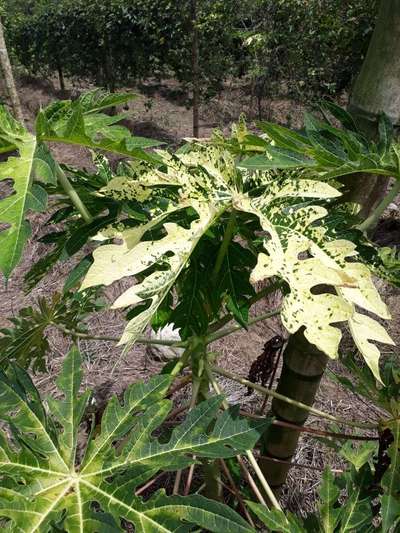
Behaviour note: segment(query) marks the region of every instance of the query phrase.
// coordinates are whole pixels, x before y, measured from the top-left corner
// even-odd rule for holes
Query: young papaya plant
[[[7,278],[18,261],[29,232],[26,215],[39,204],[31,199],[41,197],[44,210],[48,193],[54,199],[48,223],[50,231],[40,239],[53,247],[29,272],[26,279],[28,290],[58,262],[79,254],[76,265],[65,282],[64,302],[68,307],[68,291],[79,287],[81,295],[124,279],[132,284],[114,300],[112,307],[125,310],[128,322],[121,339],[114,339],[127,350],[136,342],[180,346],[184,352],[164,368],[167,381],[157,403],[167,392],[170,384],[185,368],[190,370],[193,392],[188,415],[196,435],[219,429],[230,432],[236,427],[227,417],[225,429],[214,419],[220,405],[232,413],[219,396],[213,412],[203,425],[194,417],[210,400],[211,390],[222,392],[215,376],[223,375],[301,410],[340,424],[377,431],[379,425],[333,417],[279,391],[272,391],[217,366],[217,355],[211,348],[214,341],[257,322],[279,315],[288,333],[303,331],[306,339],[327,357],[337,358],[342,334],[339,325],[347,326],[360,353],[378,384],[382,381],[379,365],[380,352],[375,342],[394,344],[379,320],[391,318],[373,283],[372,271],[358,248],[372,247],[359,229],[354,229],[354,212],[337,204],[341,194],[338,179],[352,164],[365,170],[368,158],[384,173],[396,167],[397,146],[388,140],[381,158],[375,157],[375,147],[362,145],[336,163],[342,170],[330,174],[307,152],[307,164],[273,164],[255,170],[247,168],[246,157],[265,152],[264,159],[271,160],[270,141],[249,133],[242,122],[233,128],[231,139],[217,133],[210,141],[191,140],[174,153],[166,150],[144,151],[160,144],[155,141],[137,138],[116,123],[124,116],[106,114],[104,110],[129,100],[129,95],[109,95],[97,92],[82,96],[77,102],[64,101],[39,111],[35,134],[29,133],[3,110],[0,137],[6,160],[0,163],[0,177],[12,181],[13,193],[0,200],[0,220],[6,227],[0,234],[6,245],[2,271]],[[210,459],[203,466],[206,495],[220,498],[221,472],[216,460],[246,452],[247,466],[239,455],[238,462],[257,499],[265,505],[265,494],[278,513],[281,509],[251,450],[255,442],[245,439],[227,451],[221,446],[213,455],[191,444],[176,462],[170,448],[168,463],[150,461],[131,478],[126,462],[134,457],[128,450],[135,437],[126,439],[116,452],[98,456],[96,475],[86,465],[101,436],[92,441],[78,469],[71,455],[66,460],[64,436],[77,430],[65,427],[66,405],[49,400],[48,425],[37,430],[48,435],[42,447],[35,442],[39,437],[25,436],[31,423],[8,418],[8,424],[46,464],[44,468],[57,486],[30,478],[21,484],[31,487],[21,497],[19,511],[5,505],[3,515],[18,524],[20,512],[32,501],[51,507],[49,521],[66,530],[109,530],[122,518],[144,530],[186,530],[179,517],[203,528],[241,531],[236,527],[206,524],[197,512],[184,511],[174,499],[166,512],[159,512],[156,501],[164,502],[164,496],[138,503],[131,494],[160,470],[177,469],[174,492],[179,494],[182,471],[189,467],[188,481],[193,474],[191,456]],[[17,371],[19,381],[26,382],[12,360],[28,365],[27,350],[14,350],[22,333],[44,323],[74,338],[92,338],[75,317],[71,321],[57,312],[46,323],[32,311],[26,312],[4,342],[9,364],[5,381]],[[94,170],[78,169],[57,163],[50,152],[55,141],[93,149]],[[250,307],[270,292],[281,291],[282,305],[255,317]],[[150,338],[146,334],[147,327],[159,328],[170,323],[179,330],[180,340]],[[112,401],[113,416],[105,414],[107,422],[101,433],[112,434],[106,445],[121,438],[118,427],[119,410]],[[60,462],[50,465],[46,453],[50,438],[57,450],[48,457],[69,461],[68,475]],[[9,503],[18,491],[11,474],[6,480]],[[61,381],[74,380],[71,355]],[[256,434],[283,422],[263,420]],[[336,137],[347,146],[353,138],[345,131]],[[148,511],[156,521],[154,528],[140,517]],[[23,396],[36,409],[37,393]],[[114,154],[119,160],[108,162],[103,152]],[[51,504],[46,487],[59,496]],[[267,279],[268,285],[257,292],[254,287]],[[150,449],[169,445],[151,442]],[[148,446],[139,438],[138,450]],[[77,411],[83,410],[84,400],[79,400]],[[46,343],[36,343],[39,349],[45,351]],[[249,468],[255,471],[257,482],[250,475]],[[87,523],[82,522],[82,503]],[[16,451],[9,445],[6,454]],[[61,224],[53,232],[52,223]],[[242,511],[250,521],[242,501]]]

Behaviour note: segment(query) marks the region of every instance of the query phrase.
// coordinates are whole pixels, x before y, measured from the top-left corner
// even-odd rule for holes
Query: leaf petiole
[[[257,391],[298,407],[307,411],[318,417],[327,419],[337,423],[363,429],[378,429],[378,424],[373,424],[356,421],[350,421],[330,414],[292,399],[274,391],[252,382],[240,376],[222,368],[216,366],[212,366],[211,369],[214,373],[221,375],[238,382]]]

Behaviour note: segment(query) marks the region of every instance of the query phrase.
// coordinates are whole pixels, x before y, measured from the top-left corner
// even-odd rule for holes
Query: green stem
[[[364,232],[373,227],[377,224],[381,216],[384,212],[389,204],[393,201],[400,192],[400,179],[397,179],[394,184],[392,188],[372,213],[372,214],[363,221],[358,227],[359,230]]]
[[[273,283],[256,293],[253,297],[248,300],[247,305],[251,306],[252,305],[264,297],[279,289],[282,285],[282,281],[278,281]],[[231,321],[235,317],[230,313],[227,314],[220,319],[210,325],[208,332],[210,334],[220,329],[225,325]]]
[[[228,248],[235,230],[235,214],[233,210],[230,215],[229,219],[224,235],[222,243],[219,249],[216,261],[211,277],[211,282],[215,283],[216,280],[221,268]]]
[[[199,393],[200,387],[200,381],[195,377],[193,377],[192,386],[192,395],[189,407],[189,411],[195,407]],[[176,476],[173,489],[173,494],[175,495],[179,494],[179,489],[183,470],[179,469],[176,473]]]
[[[63,188],[65,192],[69,197],[76,208],[81,215],[85,222],[89,224],[93,221],[93,218],[89,212],[76,191],[59,165],[57,163],[56,170],[57,174],[57,178],[60,184]]]
[[[178,375],[187,365],[192,353],[192,347],[189,343],[186,348],[177,362],[174,367],[170,372],[170,375],[174,377]],[[192,373],[193,378],[191,379],[194,379],[194,374]]]
[[[267,496],[273,507],[279,511],[283,511],[273,491],[264,476],[251,450],[247,450],[246,454],[265,492]]]
[[[240,330],[243,329],[243,326],[239,324],[236,324],[230,328],[220,331],[211,334],[206,337],[205,342],[208,344],[223,337],[227,336]],[[275,316],[281,312],[280,308],[267,313],[260,315],[249,320],[247,325],[250,326],[258,322],[266,320]]]
[[[87,340],[95,340],[113,342],[118,342],[120,337],[104,336],[100,335],[98,336],[85,333],[74,330],[71,330],[58,323],[54,322],[50,322],[51,326],[52,325],[67,335],[74,337],[81,338]],[[135,341],[139,344],[150,345],[158,345],[174,347],[185,347],[187,343],[184,341],[166,340],[168,339],[152,339],[144,337],[137,337],[139,338]]]
[[[379,425],[355,421],[351,421],[334,416],[310,406],[292,399],[262,386],[252,382],[224,369],[212,365],[211,370],[216,373],[226,377],[262,393],[264,395],[268,395],[282,401],[300,408],[313,414],[314,415],[331,421],[337,423],[363,429],[377,429]]]
[[[249,460],[253,467],[255,472],[271,503],[276,510],[283,511],[273,492],[264,476],[259,467],[251,450],[247,450],[246,453]],[[223,394],[218,384],[215,379],[213,374],[208,364],[206,367],[206,371],[210,382],[215,391],[218,395]],[[230,404],[224,399],[222,403],[224,409],[228,409]]]

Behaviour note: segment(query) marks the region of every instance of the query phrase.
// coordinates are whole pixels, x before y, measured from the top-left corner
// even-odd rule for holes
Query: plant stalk
[[[221,331],[217,331],[207,336],[205,340],[207,344],[208,344],[217,340],[224,337],[243,329],[243,326],[239,324],[236,324],[230,328],[225,329]],[[275,316],[281,312],[280,308],[272,311],[268,312],[253,318],[248,321],[248,326],[254,325],[256,323],[266,320]]]
[[[222,375],[247,387],[250,387],[264,395],[266,394],[303,410],[310,412],[315,416],[329,420],[333,422],[358,428],[365,429],[372,429],[376,430],[378,428],[378,424],[371,424],[358,421],[350,421],[337,417],[308,405],[261,386],[250,381],[220,367],[216,366],[211,366],[211,369],[214,373]]]
[[[211,276],[211,280],[212,284],[214,284],[220,271],[227,251],[235,230],[235,219],[236,219],[234,211],[232,211],[229,218],[228,223],[226,227],[224,235],[223,240],[219,249],[215,265]]]
[[[93,218],[89,212],[76,191],[59,165],[57,163],[56,169],[57,175],[57,179],[67,195],[68,195],[73,204],[80,214],[85,222],[89,224],[93,221]]]
[[[301,426],[280,420],[274,419],[272,422],[273,425],[289,428],[299,432],[303,432],[318,437],[331,437],[337,439],[343,440],[366,441],[378,441],[379,437],[366,436],[349,434],[345,433],[341,433],[326,431],[310,427],[311,426]],[[240,414],[247,417],[260,420],[265,418],[264,416],[258,415],[244,411],[245,410],[240,410]]]
[[[395,181],[395,182],[392,188],[385,196],[380,203],[376,208],[358,227],[359,230],[365,232],[371,228],[374,228],[378,222],[380,218],[388,206],[397,196],[400,192],[400,178]]]
[[[263,474],[259,467],[251,450],[247,450],[246,454],[249,460],[252,465],[257,476],[269,500],[274,508],[280,511],[283,511],[273,492]],[[209,379],[214,389],[217,394],[223,394],[218,384],[215,379],[213,374],[209,366],[207,364],[206,371]],[[224,399],[222,403],[224,409],[228,409],[230,404]]]
[[[62,325],[55,322],[49,323],[54,326],[61,331],[67,335],[74,337],[81,338],[87,340],[95,340],[113,342],[117,342],[120,340],[119,337],[106,336],[98,336],[85,333],[74,330],[70,330]],[[135,341],[139,344],[152,345],[158,345],[174,347],[184,347],[188,344],[184,341],[178,341],[166,339],[152,339],[145,337],[137,337],[139,338]]]
[[[244,514],[245,514],[246,518],[252,527],[255,528],[254,523],[247,509],[243,499],[237,486],[232,476],[226,463],[223,459],[219,459],[220,463],[222,467],[224,473],[230,485],[233,494],[237,499]]]
[[[199,393],[200,387],[200,381],[197,379],[193,379],[192,384],[192,395],[189,407],[189,411],[195,407]],[[182,469],[181,469],[177,471],[173,489],[173,494],[175,495],[179,494],[180,480],[181,482],[182,473]],[[189,487],[190,489],[190,485],[189,483]],[[193,466],[195,465],[190,465]]]

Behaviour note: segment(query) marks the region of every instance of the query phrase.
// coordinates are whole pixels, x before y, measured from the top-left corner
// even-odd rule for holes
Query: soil
[[[192,133],[192,112],[186,105],[186,95],[179,92],[177,85],[172,79],[161,83],[148,83],[132,90],[139,95],[129,108],[131,116],[127,124],[135,134],[163,140],[170,146],[175,146]],[[84,386],[95,389],[99,397],[119,394],[133,381],[150,376],[159,371],[163,363],[150,356],[144,347],[136,345],[125,356],[113,343],[101,341],[81,341],[79,346],[84,359]],[[49,275],[28,294],[23,292],[23,275],[44,251],[44,246],[35,240],[36,236],[42,234],[47,215],[40,214],[31,217],[33,233],[20,264],[8,284],[0,286],[0,328],[9,325],[7,318],[16,315],[21,308],[35,302],[39,296],[49,296],[61,288],[62,281],[76,260],[58,264]],[[344,465],[331,450],[317,440],[302,435],[295,462],[304,465],[291,469],[287,485],[282,492],[282,503],[295,512],[306,512],[314,509],[316,492],[323,468],[341,469]],[[258,323],[247,331],[237,332],[212,346],[220,353],[218,364],[246,377],[251,364],[262,351],[265,341],[277,334],[286,335],[277,319]],[[243,110],[251,118],[249,98],[241,88],[230,84],[221,95],[202,106],[200,135],[207,138],[216,127],[227,131]],[[324,376],[315,407],[351,419],[377,420],[377,413],[357,397]],[[20,85],[20,92],[27,124],[31,125],[38,109],[61,95],[51,82],[24,80]],[[55,379],[70,343],[59,331],[49,329],[47,333],[51,350],[48,362],[49,373],[33,376],[40,390],[46,393],[56,392]],[[265,111],[269,119],[285,123],[289,121],[292,127],[301,127],[304,108],[301,104],[289,100],[278,99],[267,103]],[[88,330],[95,335],[120,336],[124,326],[123,315],[116,311],[106,311],[88,320]],[[379,290],[392,311],[393,319],[387,326],[398,347],[400,340],[400,291],[379,280]],[[253,412],[260,406],[261,398],[255,394],[246,397],[246,388],[222,378],[220,384],[232,402],[244,404]],[[68,146],[53,146],[54,152],[61,162],[89,167],[92,159],[86,150]],[[389,211],[380,226],[379,238],[385,244],[399,244],[400,227],[397,206],[394,213]],[[276,295],[257,303],[253,312],[257,314],[276,305]],[[106,290],[106,296],[111,302],[119,290],[118,284]],[[310,417],[308,424],[314,427],[329,428],[326,424]],[[339,362],[332,361],[329,366],[335,372],[344,372]],[[178,394],[177,402],[184,402],[189,393],[187,388]],[[384,346],[382,352],[399,354],[398,348]],[[88,86],[70,88],[78,92]]]

